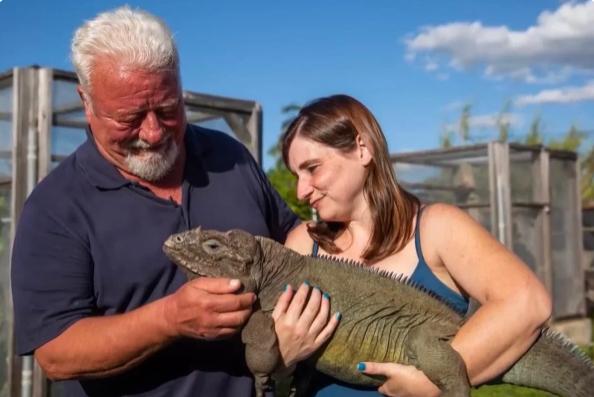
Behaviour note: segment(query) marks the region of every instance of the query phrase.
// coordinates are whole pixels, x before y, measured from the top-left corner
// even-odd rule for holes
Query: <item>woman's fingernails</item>
[[[366,367],[365,363],[361,362],[360,361],[357,365],[357,371],[361,372],[365,371]]]
[[[308,280],[304,280],[303,284],[304,284],[309,287],[311,285]]]
[[[329,300],[330,298],[330,294],[326,292],[323,293],[323,298],[324,298]]]
[[[342,314],[339,312],[337,312],[336,315],[336,319],[339,320],[342,318]]]

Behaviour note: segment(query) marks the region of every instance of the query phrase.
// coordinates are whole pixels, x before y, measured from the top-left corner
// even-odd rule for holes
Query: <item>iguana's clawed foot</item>
[[[267,375],[255,375],[254,377],[255,383],[255,387],[256,397],[264,397],[265,392],[270,392],[273,390],[271,377]]]

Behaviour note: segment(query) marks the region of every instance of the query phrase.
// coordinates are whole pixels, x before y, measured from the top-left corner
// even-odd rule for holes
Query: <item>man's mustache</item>
[[[171,136],[167,135],[163,140],[155,144],[151,144],[147,142],[140,138],[135,139],[132,141],[126,143],[125,148],[131,150],[145,150],[158,149],[162,148],[168,144],[171,140]]]

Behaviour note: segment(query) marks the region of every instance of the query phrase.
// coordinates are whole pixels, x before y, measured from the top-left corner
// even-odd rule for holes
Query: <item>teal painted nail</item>
[[[288,287],[288,284],[284,284],[282,288],[282,291],[287,291]]]
[[[310,286],[310,284],[308,280],[304,280],[304,282],[303,282],[306,286]]]
[[[342,314],[339,312],[337,312],[336,315],[337,320],[340,320],[342,318]]]
[[[326,291],[325,293],[324,291],[323,296],[325,299],[330,299],[330,293],[329,295]]]
[[[357,365],[357,369],[360,373],[361,372],[365,371],[366,368],[365,363],[361,362],[360,361]]]

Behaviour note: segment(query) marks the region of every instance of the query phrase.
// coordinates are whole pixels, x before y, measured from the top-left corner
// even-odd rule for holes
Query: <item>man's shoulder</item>
[[[37,184],[26,201],[40,202],[46,205],[57,205],[76,195],[80,190],[80,186],[83,180],[80,169],[77,165],[77,158],[78,150],[64,159]]]
[[[243,158],[248,153],[246,147],[239,141],[230,135],[224,132],[195,125],[188,125],[190,149],[203,157],[218,157],[222,155],[226,157],[233,157],[235,160],[238,157]]]

